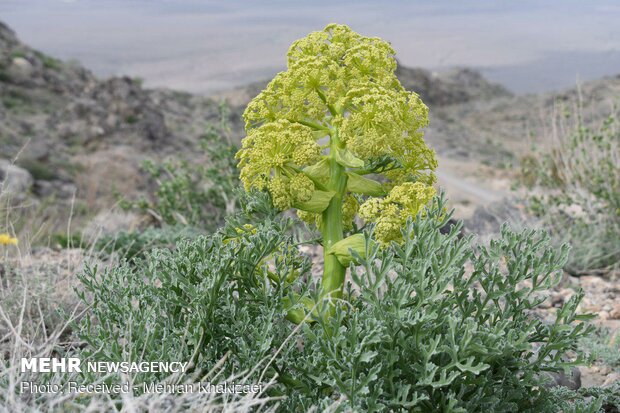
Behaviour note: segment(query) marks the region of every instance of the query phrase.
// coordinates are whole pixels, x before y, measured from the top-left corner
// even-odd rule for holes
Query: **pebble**
[[[603,387],[607,387],[612,385],[617,382],[620,382],[620,373],[612,373],[608,375],[607,376],[605,380],[602,385]]]

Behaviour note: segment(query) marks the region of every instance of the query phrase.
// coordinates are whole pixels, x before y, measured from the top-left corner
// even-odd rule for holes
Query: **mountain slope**
[[[76,190],[78,198],[88,197],[101,206],[115,202],[117,191],[129,196],[145,183],[138,167],[141,160],[149,158],[160,159],[167,156],[190,156],[196,152],[199,138],[208,124],[219,119],[218,104],[211,99],[167,90],[144,90],[138,80],[125,77],[100,80],[77,63],[61,61],[32,49],[19,41],[11,29],[0,22],[0,159],[16,159],[17,165],[29,170],[34,177],[33,193],[44,196],[53,194],[62,199],[70,198]]]

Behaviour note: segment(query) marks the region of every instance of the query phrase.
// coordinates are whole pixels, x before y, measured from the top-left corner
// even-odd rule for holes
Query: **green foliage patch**
[[[583,339],[581,344],[582,348],[588,349],[593,355],[604,364],[618,370],[620,369],[620,332],[613,333],[609,328],[599,327],[589,335]]]
[[[277,379],[269,394],[286,397],[280,404],[281,411],[302,411],[313,406],[326,407],[339,400],[341,407],[361,411],[506,411],[557,412],[554,396],[544,385],[542,371],[557,371],[585,361],[577,342],[591,331],[576,312],[582,294],[577,294],[558,311],[556,321],[546,324],[531,313],[545,299],[544,291],[559,282],[568,250],[553,250],[545,233],[534,231],[514,232],[504,226],[500,237],[487,248],[474,246],[469,238],[460,238],[457,225],[446,235],[439,231],[449,217],[442,199],[436,199],[432,206],[403,229],[404,244],[381,248],[371,241],[373,227],[365,234],[365,259],[358,255],[359,267],[351,266],[351,279],[341,300],[327,306],[309,272],[310,263],[295,247],[300,241],[290,235],[291,220],[263,214],[259,224],[247,226],[248,215],[228,220],[226,226],[213,235],[180,242],[174,250],[152,250],[139,265],[124,265],[102,273],[93,268],[81,275],[83,299],[91,305],[91,314],[80,324],[81,338],[89,344],[83,356],[99,360],[190,360],[193,372],[208,372],[225,356],[223,376],[249,371],[254,381]],[[299,327],[286,321],[293,300],[300,296],[311,297],[313,311]],[[253,209],[268,211],[265,198],[254,202]],[[138,380],[161,380],[155,373],[141,375]],[[296,304],[305,309],[308,302]]]

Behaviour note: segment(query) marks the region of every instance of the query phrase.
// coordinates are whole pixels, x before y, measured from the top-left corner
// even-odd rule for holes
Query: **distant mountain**
[[[502,97],[511,97],[512,93],[502,86],[488,81],[478,72],[467,68],[457,68],[443,72],[435,73],[419,68],[410,68],[399,65],[395,73],[405,88],[417,92],[425,103],[431,107],[458,104],[483,99],[487,100]]]

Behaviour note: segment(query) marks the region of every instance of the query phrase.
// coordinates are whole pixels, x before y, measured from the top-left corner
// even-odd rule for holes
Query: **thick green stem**
[[[327,208],[322,215],[322,225],[321,230],[323,238],[324,256],[324,268],[322,282],[322,291],[324,295],[330,294],[332,297],[337,298],[341,297],[344,283],[346,268],[340,264],[335,255],[326,253],[333,244],[343,239],[343,230],[342,209],[343,199],[345,194],[347,177],[344,170],[344,167],[336,162],[335,154],[339,147],[338,131],[334,128],[330,135],[330,179],[328,185],[328,189],[335,192],[334,196],[331,200]]]

